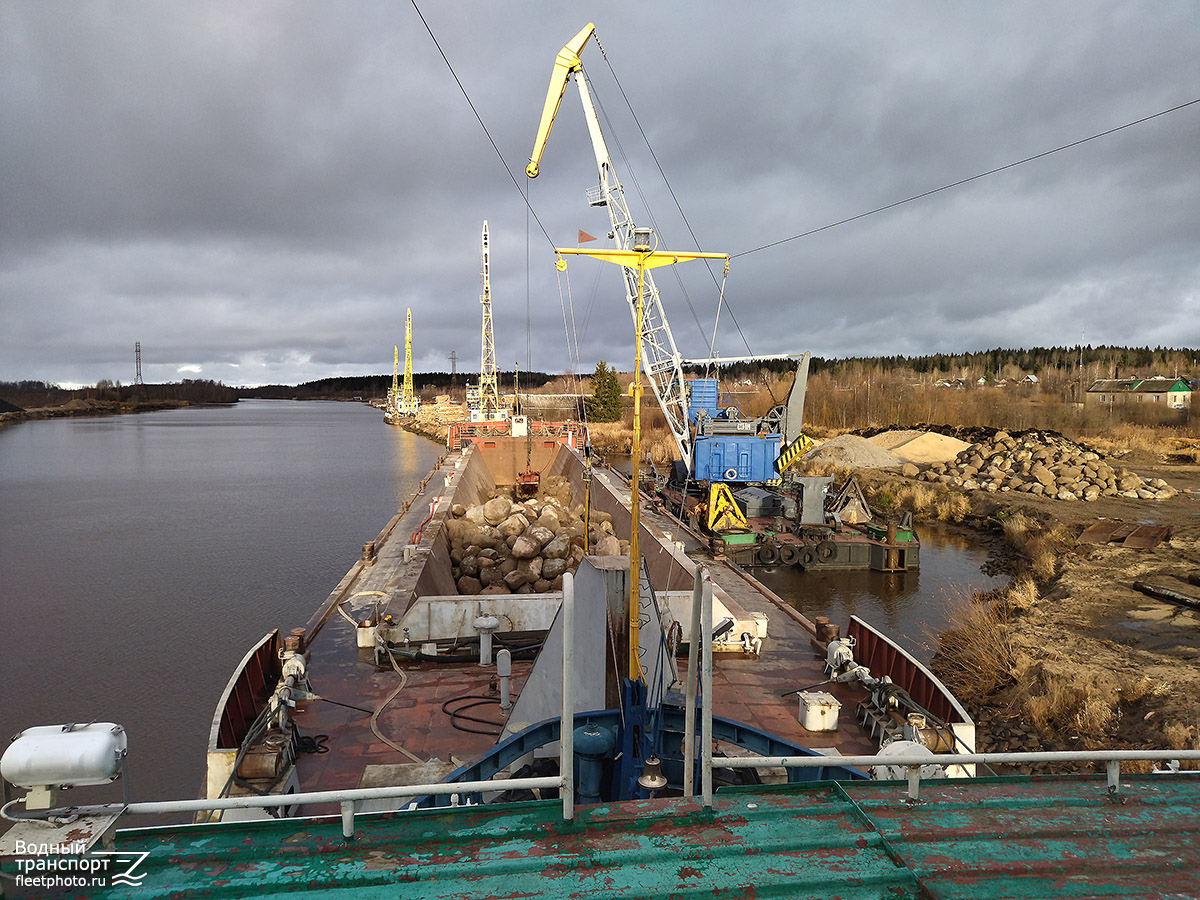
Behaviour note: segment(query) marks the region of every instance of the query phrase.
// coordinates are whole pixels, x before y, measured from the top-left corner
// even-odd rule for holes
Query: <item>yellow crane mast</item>
[[[402,415],[415,415],[417,407],[417,403],[414,398],[413,391],[412,364],[412,324],[411,307],[407,310],[406,325],[406,350],[403,381],[399,398],[398,406]]]

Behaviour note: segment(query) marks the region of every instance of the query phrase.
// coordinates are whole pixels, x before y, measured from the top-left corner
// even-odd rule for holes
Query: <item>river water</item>
[[[357,403],[244,401],[232,407],[195,408],[112,417],[40,420],[0,428],[0,744],[26,726],[98,720],[122,723],[128,731],[131,798],[140,800],[194,797],[200,792],[209,727],[216,702],[233,669],[252,643],[272,628],[302,625],[443,452],[437,444],[384,424],[381,412]]]
[[[810,619],[824,614],[845,633],[851,615],[855,615],[882,631],[921,661],[929,663],[936,645],[935,636],[956,604],[967,602],[973,592],[990,590],[1003,584],[1006,580],[985,575],[982,570],[987,557],[986,550],[966,536],[939,527],[917,527],[920,542],[920,570],[893,574],[869,571],[853,572],[809,572],[781,567],[753,569],[754,576]]]

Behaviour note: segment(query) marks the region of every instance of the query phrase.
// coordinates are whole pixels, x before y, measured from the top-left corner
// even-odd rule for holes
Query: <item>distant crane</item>
[[[482,313],[481,362],[479,393],[479,409],[484,421],[500,417],[500,404],[498,390],[498,378],[495,354],[490,290],[488,222],[484,220],[482,230],[481,265],[482,291],[481,295]]]
[[[397,373],[398,369],[398,347],[394,345],[393,370],[391,386],[388,392],[386,403],[386,415],[395,416],[397,411],[397,406],[399,394],[398,377]]]
[[[402,415],[414,415],[418,405],[413,396],[412,355],[412,321],[411,308],[407,308],[406,321],[406,350],[403,381],[399,395],[398,408]]]

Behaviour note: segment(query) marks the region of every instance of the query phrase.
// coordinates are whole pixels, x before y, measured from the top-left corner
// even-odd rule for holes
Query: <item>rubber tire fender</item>
[[[793,565],[799,561],[801,555],[799,549],[795,544],[788,543],[781,545],[779,552],[779,562],[785,565]]]
[[[817,563],[817,555],[815,549],[810,546],[803,550],[800,554],[800,564],[806,569],[812,568]]]
[[[756,556],[759,563],[768,566],[773,565],[778,562],[780,554],[776,547],[771,544],[763,544],[758,547]]]
[[[824,540],[817,545],[816,552],[818,559],[824,562],[828,562],[836,557],[838,552],[837,545],[832,541],[828,540]]]

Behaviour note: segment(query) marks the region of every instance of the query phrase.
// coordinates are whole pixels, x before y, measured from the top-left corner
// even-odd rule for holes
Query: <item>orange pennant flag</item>
[[[578,230],[578,239],[577,243],[582,243],[584,242],[598,240],[595,236],[591,235],[586,232],[582,230]]]

